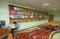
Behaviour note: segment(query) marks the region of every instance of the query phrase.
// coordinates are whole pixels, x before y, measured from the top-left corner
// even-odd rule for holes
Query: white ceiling
[[[60,12],[60,0],[9,0],[9,3],[12,3],[25,6],[31,7],[37,9],[50,12]],[[47,6],[43,6],[44,3],[48,3],[47,2],[51,5]]]

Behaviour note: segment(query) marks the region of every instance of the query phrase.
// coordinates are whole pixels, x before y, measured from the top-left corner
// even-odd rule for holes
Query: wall
[[[54,15],[54,21],[60,22],[60,12],[49,12],[49,13]]]
[[[56,13],[58,14],[54,14],[54,21],[56,21],[60,22],[60,12]]]
[[[42,21],[38,21],[28,22],[20,23],[20,26],[19,30],[24,29],[26,28],[35,26],[46,23],[47,22],[49,21],[47,20],[40,20]]]
[[[5,20],[6,24],[7,27],[9,24],[9,11],[8,4],[7,0],[0,0],[0,20]]]

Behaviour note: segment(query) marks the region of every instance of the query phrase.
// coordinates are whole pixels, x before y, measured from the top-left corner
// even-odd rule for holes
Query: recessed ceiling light
[[[41,5],[45,6],[49,6],[51,4],[48,2],[46,2]]]
[[[58,8],[54,8],[50,10],[53,10],[51,11],[57,12],[60,10]]]
[[[57,8],[53,8],[52,10],[59,10]]]

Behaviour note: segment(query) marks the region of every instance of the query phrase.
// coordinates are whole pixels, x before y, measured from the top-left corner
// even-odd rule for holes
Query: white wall
[[[46,23],[47,22],[49,21],[47,20],[40,20],[42,21],[38,21],[28,22],[20,23],[20,27],[19,30],[31,27],[35,26]]]
[[[6,26],[10,25],[9,24],[9,11],[8,4],[7,0],[0,0],[0,20],[5,20],[6,22]]]
[[[58,13],[54,15],[54,21],[56,21],[60,22],[60,12],[58,12]]]

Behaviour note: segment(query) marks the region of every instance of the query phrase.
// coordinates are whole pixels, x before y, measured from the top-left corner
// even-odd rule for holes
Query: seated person
[[[12,35],[14,36],[14,34],[15,30],[19,28],[19,24],[17,22],[13,22],[10,26]]]

